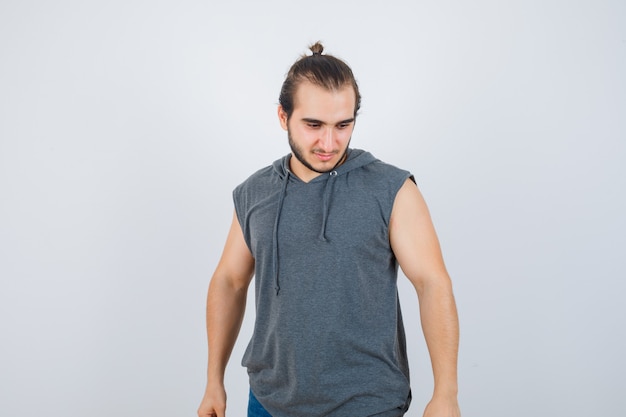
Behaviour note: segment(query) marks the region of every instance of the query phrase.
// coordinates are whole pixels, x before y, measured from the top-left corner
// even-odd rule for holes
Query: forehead
[[[330,90],[307,81],[304,81],[299,84],[294,95],[294,111],[300,111],[305,113],[330,114],[342,115],[339,117],[353,117],[356,103],[356,95],[353,87],[349,84],[344,85],[343,88]]]

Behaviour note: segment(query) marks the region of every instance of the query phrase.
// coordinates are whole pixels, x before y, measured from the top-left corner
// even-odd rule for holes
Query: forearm
[[[223,384],[225,369],[239,332],[244,315],[247,295],[247,287],[235,287],[227,280],[214,277],[211,282],[207,298],[207,315],[206,320],[209,351],[208,366],[208,379],[209,383]]]
[[[434,395],[452,396],[456,397],[458,389],[457,378],[457,367],[459,332],[458,316],[449,278],[445,278],[426,286],[419,292],[421,323],[431,360],[434,378]]]

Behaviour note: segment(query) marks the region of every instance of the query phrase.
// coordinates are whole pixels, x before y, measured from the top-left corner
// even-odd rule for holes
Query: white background
[[[414,173],[429,204],[455,288],[461,321],[460,400],[464,416],[626,416],[625,354],[626,188],[626,3],[619,1],[313,1],[216,2],[210,1],[0,1],[0,415],[5,416],[193,416],[204,390],[206,357],[204,307],[207,284],[221,252],[232,211],[231,190],[254,171],[288,152],[287,140],[275,116],[279,88],[288,67],[316,39],[352,66],[362,89],[363,105],[352,144]],[[400,286],[409,340],[414,400],[409,417],[420,416],[432,390],[430,366],[420,329],[414,292],[402,277]],[[245,370],[238,365],[254,320],[250,309],[228,370],[229,416],[244,416],[248,386]]]

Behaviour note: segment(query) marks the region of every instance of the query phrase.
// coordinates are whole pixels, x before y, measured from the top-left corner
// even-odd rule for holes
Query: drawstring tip
[[[278,295],[280,290],[280,287],[276,286],[275,289],[276,291],[276,295]]]

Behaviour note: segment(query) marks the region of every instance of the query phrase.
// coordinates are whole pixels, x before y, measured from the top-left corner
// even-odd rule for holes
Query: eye
[[[307,125],[309,128],[316,129],[320,127],[320,124],[318,123],[309,122],[308,124],[307,122]]]
[[[350,123],[341,123],[336,126],[340,129],[344,129],[347,128],[352,124]]]

